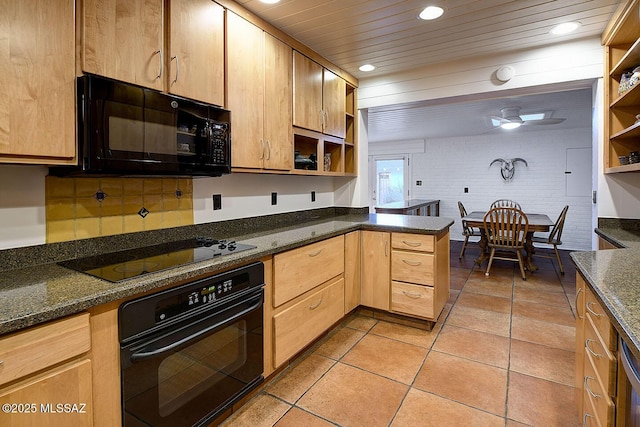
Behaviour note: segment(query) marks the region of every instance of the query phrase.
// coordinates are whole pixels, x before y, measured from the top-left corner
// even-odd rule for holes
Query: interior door
[[[372,156],[370,163],[369,174],[370,186],[370,212],[375,212],[375,207],[385,204],[405,200],[409,198],[409,179],[408,156],[398,155],[400,156]]]

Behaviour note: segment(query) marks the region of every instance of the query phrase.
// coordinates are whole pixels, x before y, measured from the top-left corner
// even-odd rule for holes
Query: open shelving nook
[[[619,93],[620,82],[624,73],[631,71],[640,65],[640,25],[639,6],[640,0],[631,0],[619,12],[617,17],[603,35],[603,44],[605,48],[605,68],[608,74],[605,79],[605,115],[604,174],[614,173],[635,172],[640,172],[640,163],[628,164],[621,164],[619,157],[628,156],[631,151],[640,151],[640,122],[636,124],[636,116],[640,114],[640,82],[633,86],[625,92]]]
[[[294,151],[294,167],[291,171],[292,174],[329,176],[357,176],[357,159],[356,88],[347,83],[345,95],[345,139],[340,138],[307,129],[293,126]],[[330,162],[325,162],[325,156],[330,157]],[[299,161],[295,161],[295,155],[299,156]],[[309,159],[316,160],[313,163]]]

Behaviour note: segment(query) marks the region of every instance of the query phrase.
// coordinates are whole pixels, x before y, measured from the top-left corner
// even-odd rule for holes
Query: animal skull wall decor
[[[494,163],[499,162],[501,166],[501,175],[504,181],[508,182],[512,180],[515,172],[515,163],[519,161],[524,163],[528,167],[526,160],[519,158],[507,159],[507,160],[500,158],[495,158],[490,164],[490,168]]]

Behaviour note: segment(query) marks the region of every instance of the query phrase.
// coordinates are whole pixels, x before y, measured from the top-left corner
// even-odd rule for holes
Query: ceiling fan
[[[491,116],[491,120],[495,127],[500,127],[504,129],[514,129],[519,127],[522,125],[549,125],[562,123],[567,119],[563,118],[545,118],[543,113],[536,114],[520,115],[520,107],[509,107],[500,109],[501,117],[495,116]]]

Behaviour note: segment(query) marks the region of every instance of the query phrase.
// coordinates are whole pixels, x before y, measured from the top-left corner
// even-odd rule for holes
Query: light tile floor
[[[574,401],[575,271],[567,253],[562,254],[566,275],[558,274],[554,259],[535,258],[539,271],[527,274],[527,281],[521,280],[516,263],[495,260],[489,278],[473,264],[478,249],[469,248],[462,261],[458,259],[460,242],[451,242],[451,297],[432,332],[359,314],[346,319],[308,352],[266,385],[263,390],[223,423],[225,427],[390,426],[523,426],[565,427],[580,425]]]

